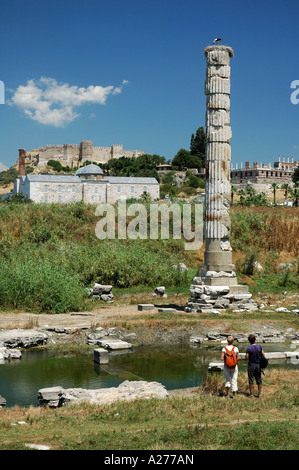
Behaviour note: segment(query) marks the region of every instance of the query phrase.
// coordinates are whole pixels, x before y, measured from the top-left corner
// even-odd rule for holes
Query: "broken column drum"
[[[230,244],[231,224],[229,211],[231,190],[230,175],[231,148],[230,141],[232,134],[230,124],[230,60],[234,54],[232,49],[227,46],[216,46],[206,46],[205,53],[207,64],[205,88],[206,99],[206,172],[205,195],[205,221],[204,225],[205,243],[204,265],[200,273],[200,277],[194,278],[191,288],[191,297],[187,304],[186,311],[200,311],[210,308],[227,308],[231,302],[236,300],[233,295],[243,296],[239,300],[247,301],[251,296],[248,292],[248,286],[238,286],[237,280],[232,261],[232,249]]]

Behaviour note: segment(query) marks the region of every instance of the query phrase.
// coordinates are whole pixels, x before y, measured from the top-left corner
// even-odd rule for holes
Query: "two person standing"
[[[239,352],[238,348],[233,345],[234,338],[232,336],[228,336],[227,341],[229,345],[222,349],[221,356],[221,360],[224,361],[224,367],[223,371],[224,373],[226,393],[228,398],[231,396],[235,399],[235,393],[238,389],[237,385]],[[262,386],[261,370],[260,361],[261,355],[265,356],[262,347],[255,343],[256,339],[252,333],[248,338],[250,345],[246,350],[245,358],[248,362],[248,366],[247,370],[248,374],[249,389],[250,391],[249,398],[253,398],[254,386],[254,380],[258,387],[258,398],[261,398]]]

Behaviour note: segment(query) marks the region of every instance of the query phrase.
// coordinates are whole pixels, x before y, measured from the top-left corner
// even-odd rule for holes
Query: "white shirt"
[[[236,346],[232,345],[229,345],[225,347],[230,351],[234,348],[235,355],[237,355],[239,352],[238,348]],[[222,352],[225,353],[226,353],[226,351],[224,347],[223,346]]]

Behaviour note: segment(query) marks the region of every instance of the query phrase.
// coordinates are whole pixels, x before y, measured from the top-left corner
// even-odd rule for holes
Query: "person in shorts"
[[[247,368],[248,373],[249,389],[250,391],[249,398],[253,398],[254,388],[254,380],[258,387],[258,398],[261,398],[262,386],[262,382],[260,362],[260,357],[264,352],[261,346],[255,343],[256,339],[255,335],[251,334],[248,338],[250,345],[246,350],[245,360],[248,360],[248,370]]]

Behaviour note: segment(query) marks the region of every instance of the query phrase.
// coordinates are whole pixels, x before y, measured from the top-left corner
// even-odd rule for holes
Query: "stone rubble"
[[[191,295],[185,307],[185,312],[198,313],[210,312],[213,313],[213,309],[225,309],[229,308],[242,309],[252,311],[258,309],[258,305],[252,298],[252,294],[242,292],[242,286],[216,285],[208,285],[204,284],[206,278],[198,277],[194,277],[193,283],[190,287],[190,291]],[[220,277],[229,277],[231,273],[224,273],[220,272],[215,274],[215,278]]]
[[[254,333],[256,337],[256,343],[281,343],[287,340],[295,340],[290,344],[294,343],[295,346],[297,338],[299,339],[299,331],[289,328],[285,330],[276,330],[269,328],[265,328],[265,331],[260,331],[244,333],[233,333],[234,341],[237,343],[248,343],[248,338],[249,334]],[[226,333],[216,332],[212,331],[200,336],[191,336],[189,340],[190,343],[199,344],[206,342],[221,342],[227,338],[231,333]]]
[[[114,298],[112,291],[113,286],[111,285],[104,285],[96,283],[95,283],[93,288],[89,289],[89,293],[92,297],[93,299],[97,300],[101,300],[110,303],[112,303]]]
[[[159,286],[161,287],[157,287],[156,286],[155,291],[152,295],[154,297],[159,296],[165,298],[167,298],[167,294],[165,294],[165,287],[163,286]]]
[[[64,389],[61,387],[54,387],[38,390],[38,398],[41,406],[58,407],[81,402],[88,402],[94,404],[110,404],[116,401],[131,401],[137,399],[166,398],[169,394],[164,386],[157,382],[135,381],[130,381],[126,380],[117,387],[99,389],[95,390],[76,388]]]
[[[36,330],[30,329],[14,329],[10,330],[0,330],[0,347],[11,348],[25,348],[37,346],[41,345],[46,344],[48,338],[47,334]]]

